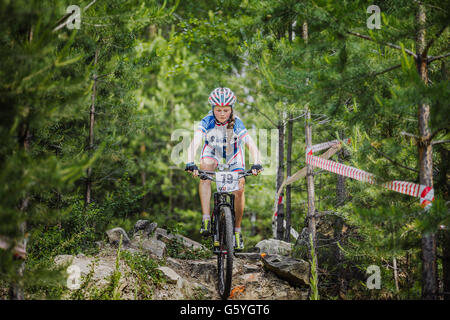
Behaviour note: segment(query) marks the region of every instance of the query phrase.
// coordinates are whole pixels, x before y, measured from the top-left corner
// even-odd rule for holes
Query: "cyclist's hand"
[[[195,177],[198,176],[198,168],[195,164],[194,162],[189,162],[191,163],[187,163],[186,166],[185,171],[191,172]]]
[[[263,168],[262,169],[262,165],[258,164],[253,164],[251,168],[252,174],[256,176],[257,175],[261,172]]]

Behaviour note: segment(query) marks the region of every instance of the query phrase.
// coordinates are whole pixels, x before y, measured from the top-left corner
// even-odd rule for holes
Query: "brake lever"
[[[201,180],[209,180],[214,181],[214,179],[208,175],[206,174],[200,174],[199,176]]]

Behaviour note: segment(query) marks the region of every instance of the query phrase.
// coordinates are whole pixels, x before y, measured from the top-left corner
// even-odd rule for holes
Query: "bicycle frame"
[[[214,205],[211,223],[212,229],[211,235],[213,243],[213,253],[217,254],[218,272],[218,285],[219,293],[223,299],[227,299],[231,290],[233,266],[234,246],[232,242],[235,223],[235,196],[232,192],[233,188],[229,191],[220,191],[214,192]],[[216,173],[213,171],[208,171],[198,170],[201,179],[215,181]],[[239,179],[246,176],[253,175],[251,170],[237,173]],[[230,167],[228,165],[218,165],[219,172],[223,172]],[[225,190],[225,188],[221,189],[219,190]],[[220,231],[222,228],[223,232]]]
[[[212,233],[212,237],[214,249],[214,253],[219,254],[215,249],[215,243],[219,237],[219,220],[220,210],[222,206],[227,206],[230,208],[232,219],[232,223],[234,227],[235,223],[234,194],[225,192],[214,192],[214,205],[212,221],[212,226],[213,228]],[[229,198],[229,202],[228,202],[226,198]]]

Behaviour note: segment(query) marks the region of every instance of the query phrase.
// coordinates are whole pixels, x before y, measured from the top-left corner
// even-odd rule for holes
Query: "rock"
[[[248,273],[240,276],[240,280],[241,279],[245,282],[257,282],[261,281],[261,273],[255,272],[253,273]]]
[[[190,261],[189,265],[189,269],[191,276],[195,278],[205,280],[203,281],[207,282],[215,281],[216,274],[217,272],[216,268],[217,264],[215,260],[213,261]]]
[[[144,236],[149,237],[155,231],[157,227],[157,223],[155,222],[152,223],[148,220],[138,220],[135,225],[134,228],[134,234],[136,234],[140,231]]]
[[[133,241],[133,245],[136,247],[146,251],[149,252],[154,255],[159,259],[163,258],[167,251],[165,243],[161,241],[154,238],[150,238],[148,239],[136,241]]]
[[[175,259],[170,257],[167,257],[166,260],[167,264],[168,264],[173,267],[176,268],[181,269],[183,267],[182,264]]]
[[[197,283],[194,282],[191,287],[190,294],[188,297],[188,298],[197,300],[198,299],[204,300],[207,299],[211,299],[212,297],[213,292],[205,286],[201,284]]]
[[[142,251],[137,248],[133,247],[127,247],[129,248],[124,248],[123,251],[126,251],[132,254],[138,254]]]
[[[281,240],[271,239],[267,239],[259,242],[255,247],[258,248],[260,253],[265,253],[269,255],[290,255],[291,251],[292,251],[291,244],[287,242]]]
[[[95,244],[99,250],[103,249],[105,247],[105,243],[102,241],[96,241]]]
[[[183,278],[179,277],[177,281],[177,287],[178,289],[182,289],[186,287],[187,285],[187,283]]]
[[[171,283],[177,284],[177,286],[182,286],[183,283],[180,275],[179,275],[172,269],[171,268],[162,266],[157,268],[158,270],[162,271],[162,272],[170,284]]]
[[[169,241],[173,239],[178,239],[185,246],[195,250],[206,250],[206,247],[199,243],[193,240],[178,234],[176,234],[168,233],[165,229],[157,228],[156,229],[155,233],[158,240],[167,241]]]
[[[281,278],[287,281],[292,285],[305,286],[309,286],[309,277],[310,267],[309,263],[303,260],[290,258],[288,257],[277,255],[266,255],[262,260],[266,269],[271,271]]]
[[[59,255],[54,258],[54,262],[56,265],[71,264],[74,258],[74,256],[70,255]]]
[[[118,228],[114,228],[106,231],[106,233],[108,237],[110,243],[114,245],[118,245],[120,241],[120,237],[122,236],[122,244],[123,246],[127,246],[130,244],[130,240],[127,234],[124,229],[123,229],[119,227]]]
[[[68,255],[60,255],[56,256],[54,260],[56,265],[66,264],[71,261],[71,266],[75,266],[79,271],[81,276],[85,276],[90,273],[92,268],[94,269],[92,280],[97,282],[100,286],[108,283],[107,277],[111,275],[114,271],[115,267],[115,263],[114,259],[108,260],[101,260],[96,262],[94,258],[88,257],[82,254],[75,256]]]
[[[244,252],[246,253],[238,252],[234,255],[238,258],[245,259],[249,260],[258,261],[261,259],[261,254],[259,253],[250,253]],[[259,248],[256,249],[259,250]]]
[[[259,266],[250,264],[244,264],[243,267],[244,272],[249,273],[255,272],[260,270]]]

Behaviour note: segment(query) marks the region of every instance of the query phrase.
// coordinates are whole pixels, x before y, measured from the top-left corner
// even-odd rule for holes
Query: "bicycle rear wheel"
[[[233,235],[233,228],[232,217],[230,208],[226,206],[222,206],[220,210],[219,221],[219,244],[220,246],[217,260],[218,266],[218,290],[222,299],[225,300],[229,297],[231,288],[233,265],[234,250]]]

